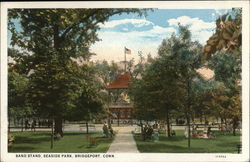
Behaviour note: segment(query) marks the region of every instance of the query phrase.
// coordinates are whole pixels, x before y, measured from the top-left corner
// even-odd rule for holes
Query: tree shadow
[[[149,147],[145,147],[143,148],[143,152],[148,153],[148,152],[153,153],[159,153],[163,152],[166,153],[192,153],[196,152],[194,153],[201,152],[206,152],[206,149],[202,148],[192,148],[191,146],[190,150],[187,146],[185,147],[186,146],[181,146],[165,144],[158,144],[156,145],[152,145]],[[157,152],[153,150],[158,150]]]
[[[65,131],[64,136],[78,135],[84,135],[82,136],[87,135],[87,133],[85,132],[66,132]],[[99,134],[97,133],[89,133],[89,134],[94,135]]]
[[[110,143],[114,138],[115,137],[109,138],[102,136],[100,137],[96,137],[97,141],[97,143],[100,143],[98,144],[103,143],[101,144]]]
[[[161,136],[160,139],[162,141],[179,141],[186,140],[185,137],[179,136],[165,137],[167,136]]]
[[[40,131],[35,132],[31,131],[33,132],[28,131],[30,132],[27,131],[23,131],[25,132],[21,132],[9,133],[12,134],[16,137],[17,136],[18,137],[19,136],[20,137],[27,136],[31,137],[36,136],[50,136],[51,133],[47,132],[38,132]]]
[[[64,136],[68,136],[81,135],[86,135],[86,133],[76,132],[66,132],[62,135]]]
[[[34,147],[26,146],[14,146],[10,148],[8,148],[8,152],[31,152],[29,151],[36,149]]]
[[[239,142],[225,142],[216,144],[217,146],[222,147],[227,147],[225,148],[229,147],[233,147],[237,148],[237,145],[242,143],[240,142],[240,140]]]
[[[18,136],[16,137],[15,138],[14,144],[23,144],[25,143],[38,144],[38,143],[50,141],[50,137],[43,137],[37,138],[29,137],[25,137],[21,136],[23,137]]]
[[[35,136],[50,136],[51,134],[52,133],[44,132],[35,132],[30,135]]]

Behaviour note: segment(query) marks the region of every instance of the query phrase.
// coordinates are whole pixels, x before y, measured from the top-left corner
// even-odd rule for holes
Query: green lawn
[[[237,153],[237,144],[240,144],[240,135],[234,136],[231,134],[224,134],[226,135],[216,133],[216,138],[212,139],[191,139],[191,147],[192,148],[188,149],[188,141],[184,136],[184,131],[180,130],[176,130],[176,136],[172,137],[169,138],[164,135],[161,134],[158,142],[152,142],[151,140],[143,141],[142,140],[141,136],[137,135],[133,137],[135,138],[137,144],[138,150],[143,153]]]
[[[54,148],[50,150],[50,133],[48,132],[13,132],[10,134],[15,136],[15,140],[13,145],[9,148],[8,152],[47,152],[68,153],[79,153],[98,152],[102,153],[107,151],[113,139],[114,138],[104,138],[102,134],[93,134],[92,138],[98,139],[97,140],[97,145],[95,146],[89,147],[89,143],[87,139],[86,134],[80,133],[65,133],[63,138],[59,140],[55,140],[54,143]]]

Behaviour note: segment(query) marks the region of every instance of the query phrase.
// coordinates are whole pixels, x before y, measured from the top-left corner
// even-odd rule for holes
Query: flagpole
[[[124,51],[125,63],[124,61],[125,67],[125,74],[126,72],[126,47],[124,47]]]

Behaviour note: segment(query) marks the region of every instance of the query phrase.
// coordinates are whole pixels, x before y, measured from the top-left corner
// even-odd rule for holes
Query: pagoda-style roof
[[[128,88],[128,85],[130,81],[131,77],[129,74],[122,74],[118,76],[111,84],[106,87],[109,89],[117,89]]]

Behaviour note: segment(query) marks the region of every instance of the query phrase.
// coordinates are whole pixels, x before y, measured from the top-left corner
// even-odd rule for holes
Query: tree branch
[[[86,17],[77,23],[75,23],[65,29],[65,30],[62,34],[60,38],[61,39],[63,40],[65,37],[70,31],[72,29],[76,26],[86,21],[92,16],[95,14],[98,14],[96,13],[101,11],[101,9],[97,9],[99,10],[93,10],[93,12],[92,12]],[[122,12],[124,11],[117,11],[106,15],[107,16],[101,17],[103,18],[98,20],[93,24],[88,24],[90,25],[86,28],[88,29],[96,25],[101,22],[103,21],[101,20],[105,20],[112,15],[117,14]]]

